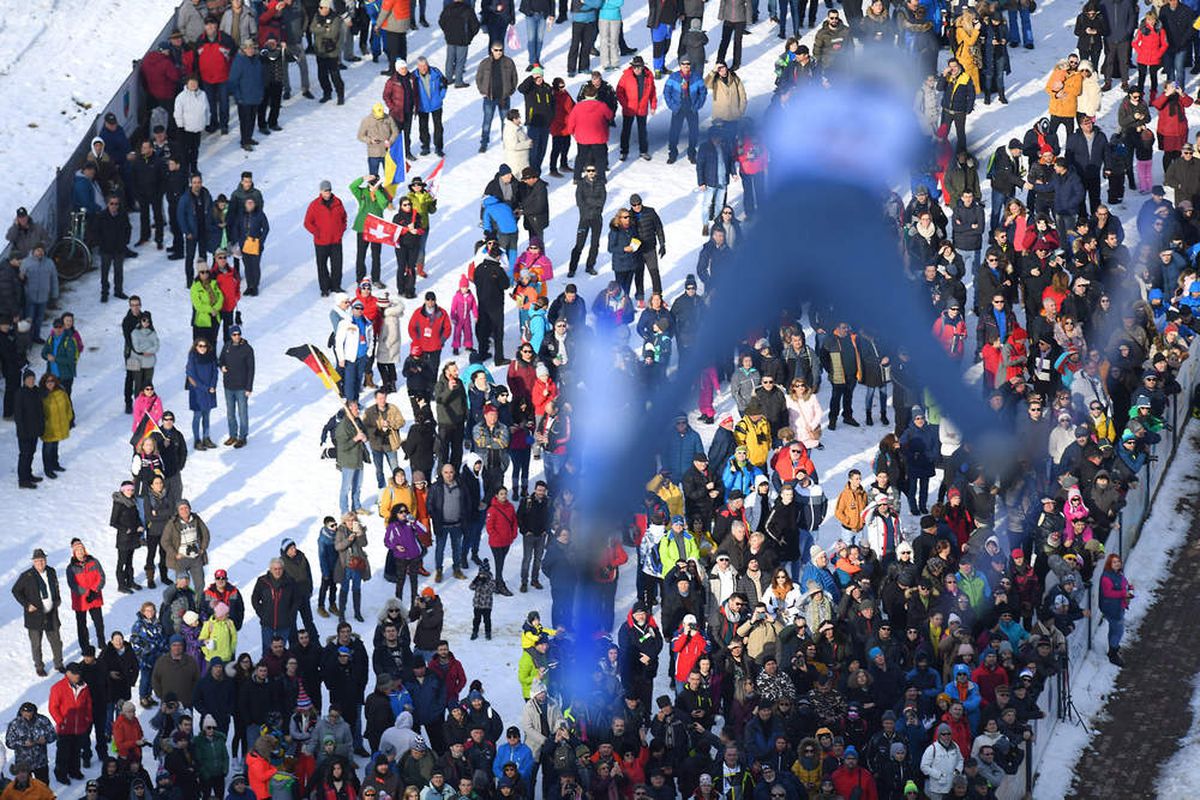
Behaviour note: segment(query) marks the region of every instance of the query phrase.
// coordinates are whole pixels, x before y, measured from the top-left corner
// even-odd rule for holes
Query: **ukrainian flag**
[[[401,132],[391,146],[385,155],[383,173],[381,182],[384,187],[389,188],[405,183],[406,179],[405,144],[403,131]]]

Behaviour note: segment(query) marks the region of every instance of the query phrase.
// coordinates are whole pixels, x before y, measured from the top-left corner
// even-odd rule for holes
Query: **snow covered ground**
[[[1135,646],[1146,611],[1155,603],[1170,562],[1161,555],[1174,551],[1185,542],[1193,517],[1176,510],[1174,499],[1183,496],[1194,496],[1196,489],[1196,472],[1200,459],[1193,433],[1185,436],[1159,489],[1160,502],[1145,523],[1141,537],[1125,559],[1125,575],[1136,589],[1136,598],[1127,611],[1123,649]],[[1107,628],[1101,627],[1094,635],[1093,648],[1082,662],[1072,663],[1072,698],[1079,714],[1091,728],[1099,719],[1119,671],[1107,658]],[[1042,769],[1035,787],[1034,797],[1052,800],[1067,796],[1073,777],[1071,769],[1091,737],[1091,732],[1080,725],[1064,722],[1058,724],[1043,756]],[[1183,768],[1200,750],[1200,722],[1195,711],[1200,703],[1200,692],[1191,699],[1193,711],[1193,728],[1175,755],[1160,771],[1157,796],[1172,798],[1192,796],[1197,786],[1195,771]]]
[[[69,157],[128,74],[131,61],[142,56],[167,21],[173,8],[161,0],[29,0],[9,8],[0,20],[0,94],[5,100],[5,113],[0,120],[0,170],[10,194],[3,215],[10,215],[18,205],[33,206],[55,174],[55,169]]]
[[[204,140],[200,165],[212,194],[232,191],[242,170],[252,169],[273,228],[264,250],[262,295],[242,300],[244,331],[259,357],[248,447],[192,454],[185,475],[185,494],[213,532],[209,571],[225,566],[236,584],[248,590],[284,537],[294,538],[313,559],[319,520],[336,509],[338,476],[330,462],[318,461],[318,430],[338,406],[312,375],[283,352],[303,342],[323,343],[328,333],[327,306],[318,297],[310,241],[300,221],[322,178],[353,208],[347,186],[366,171],[365,152],[354,136],[359,122],[383,90],[379,67],[366,60],[344,72],[348,103],[343,109],[293,97],[280,118],[285,131],[271,135],[253,155],[241,151],[234,135]],[[112,574],[116,556],[107,522],[111,493],[128,474],[130,418],[122,414],[121,303],[99,304],[96,273],[67,288],[61,307],[74,311],[87,345],[74,394],[79,423],[61,449],[67,473],[34,492],[16,490],[14,436],[0,435],[0,505],[6,525],[0,539],[0,585],[12,585],[35,545],[45,548],[61,574],[71,536],[83,538]],[[82,132],[59,113],[74,92],[100,104],[114,87],[95,83],[102,64],[124,65],[143,50],[168,13],[141,0],[116,0],[90,5],[60,0],[56,9],[84,25],[50,26],[25,54],[7,44],[14,28],[0,32],[7,77],[0,79],[0,98],[10,110],[0,132],[0,166],[26,190],[19,202],[31,202]],[[446,109],[447,161],[428,256],[430,278],[421,284],[448,302],[478,234],[478,200],[484,185],[504,159],[497,126],[488,153],[478,154],[480,99],[473,88],[450,90]],[[702,243],[694,172],[686,162],[665,165],[668,114],[662,106],[649,123],[653,161],[613,162],[605,220],[636,191],[662,215],[668,233],[663,278],[668,299],[679,295]],[[1068,29],[1078,8],[1062,0],[1048,0],[1035,16],[1038,50],[1014,50],[1008,105],[980,106],[970,123],[971,143],[982,166],[994,147],[1018,136],[1047,109],[1042,84],[1048,68],[1075,45]],[[464,584],[451,580],[439,586],[449,610],[445,630],[472,678],[480,678],[505,719],[515,718],[521,703],[513,679],[520,650],[516,637],[527,610],[550,607],[547,592],[496,599],[496,639],[466,644],[471,600]],[[182,374],[189,340],[188,305],[180,265],[149,249],[126,266],[126,290],[141,294],[163,340],[155,384],[185,431],[190,430]],[[19,702],[29,699],[44,705],[51,681],[34,679],[18,609],[0,605],[0,636],[13,644],[0,652],[0,723],[12,717]],[[813,456],[832,502],[849,468],[867,469],[883,428],[840,429]],[[756,114],[764,108],[773,84],[772,63],[782,43],[765,21],[748,36],[742,74]],[[570,181],[550,179],[552,222],[547,232],[547,251],[560,270],[550,293],[560,292],[576,219]],[[105,612],[111,629],[127,630],[146,591],[128,598],[109,590]],[[79,35],[95,19],[120,20],[123,41],[137,52],[118,56],[105,38]],[[559,25],[550,35],[544,54],[548,77],[564,75],[569,32]],[[428,30],[409,36],[410,61],[422,53],[440,68],[445,52]],[[650,57],[643,7],[626,19],[628,41]],[[590,301],[609,279],[607,256],[600,257],[600,277],[579,275],[580,292]],[[392,587],[376,577],[365,590],[365,613],[372,615]],[[383,562],[382,525],[368,521],[372,560],[377,569]],[[625,568],[617,608],[627,608],[632,598],[632,568]],[[1116,92],[1105,95],[1102,128],[1115,128]],[[714,6],[706,15],[712,58],[721,32]],[[258,627],[247,623],[242,632],[241,649],[258,651]],[[838,537],[839,526],[827,521],[818,538],[826,546]],[[384,279],[394,284],[395,262],[385,253]],[[216,412],[213,439],[224,439],[223,411]],[[425,157],[409,173],[427,175],[435,161]],[[1133,194],[1117,212],[1130,215],[1141,201]],[[364,501],[376,498],[369,469],[364,481]],[[352,278],[353,240],[347,237],[347,272]],[[734,186],[730,198],[740,210],[740,190]],[[323,635],[332,633],[332,623],[320,620]],[[693,422],[708,440],[712,428]],[[483,54],[477,41],[472,63]],[[73,641],[66,658],[78,657]],[[517,340],[510,324],[509,349]]]

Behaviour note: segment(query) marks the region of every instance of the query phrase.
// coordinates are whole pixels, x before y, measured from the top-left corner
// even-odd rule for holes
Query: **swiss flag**
[[[378,243],[394,247],[399,233],[400,226],[377,216],[368,214],[364,222],[363,231],[363,237],[367,242]]]

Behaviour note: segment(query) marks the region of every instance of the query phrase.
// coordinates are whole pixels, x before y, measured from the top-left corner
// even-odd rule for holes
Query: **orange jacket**
[[[1049,96],[1049,112],[1051,116],[1074,118],[1077,111],[1077,102],[1082,90],[1083,74],[1078,71],[1068,74],[1066,69],[1060,68],[1053,71],[1046,82],[1045,90]]]
[[[118,757],[126,759],[133,763],[141,763],[141,748],[138,744],[143,738],[143,731],[137,718],[130,720],[122,714],[118,714],[112,726],[112,735]]]

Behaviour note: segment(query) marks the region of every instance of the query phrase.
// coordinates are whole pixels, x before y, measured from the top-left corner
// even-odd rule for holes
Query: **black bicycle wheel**
[[[86,273],[91,267],[91,255],[89,249],[80,241],[71,237],[67,237],[60,240],[52,247],[49,255],[56,265],[60,279],[67,281],[77,279]]]

